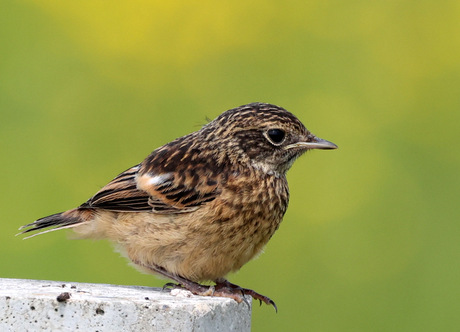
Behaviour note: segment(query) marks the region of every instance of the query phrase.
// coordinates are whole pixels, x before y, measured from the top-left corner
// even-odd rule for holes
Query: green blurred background
[[[13,236],[19,226],[46,215],[72,208],[83,202],[123,170],[139,162],[156,147],[192,131],[224,110],[257,100],[281,105],[297,115],[312,132],[339,145],[337,151],[314,151],[298,160],[288,175],[291,189],[291,203],[282,225],[261,256],[229,279],[274,298],[280,313],[267,306],[253,308],[253,331],[450,331],[459,330],[460,292],[459,154],[456,147],[460,117],[460,4],[457,0],[447,1],[202,1],[198,2],[134,1],[0,1],[0,129],[2,201],[0,239],[2,248],[0,277],[159,286],[165,281],[136,272],[104,241],[69,241],[66,232],[57,232],[25,241]]]

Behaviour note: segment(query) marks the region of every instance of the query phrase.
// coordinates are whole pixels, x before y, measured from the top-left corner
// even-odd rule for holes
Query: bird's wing
[[[155,213],[177,213],[190,212],[196,210],[202,205],[215,199],[220,191],[219,187],[220,183],[219,178],[211,172],[207,172],[201,167],[191,167],[171,172],[166,172],[159,170],[152,170],[151,168],[146,172],[142,172],[142,168],[137,177],[137,187],[150,195],[149,203]]]
[[[141,165],[136,165],[127,170],[116,177],[99,191],[85,203],[80,207],[85,208],[97,208],[116,211],[137,212],[147,212],[152,211],[152,207],[149,204],[149,194],[137,188],[136,179],[136,175]]]
[[[213,201],[219,192],[220,179],[214,171],[208,170],[202,164],[196,165],[186,163],[187,167],[178,166],[176,171],[165,171],[161,164],[156,167],[146,160],[141,164],[133,167],[120,174],[80,207],[87,208],[97,208],[115,211],[137,212],[172,213],[184,213],[194,211],[207,202]]]

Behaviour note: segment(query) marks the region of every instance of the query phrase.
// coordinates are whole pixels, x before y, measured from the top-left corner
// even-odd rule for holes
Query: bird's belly
[[[157,265],[162,267],[168,271],[194,281],[214,280],[224,277],[230,272],[239,270],[246,263],[260,253],[277,228],[280,220],[255,218],[245,219],[246,214],[240,212],[240,217],[217,221],[204,215],[199,219],[180,216],[180,219],[163,216],[159,218],[149,213],[142,219],[136,218],[136,225],[129,231],[126,225],[132,225],[131,214],[121,214],[116,223],[124,224],[123,233],[116,236],[120,251],[134,262],[147,266]]]
[[[274,232],[276,228],[271,222],[266,220],[262,221],[258,220],[258,226],[254,227],[254,223],[244,226],[232,222],[232,225],[227,225],[216,227],[214,233],[208,231],[200,235],[195,235],[194,240],[189,242],[190,246],[187,254],[178,266],[182,274],[186,274],[193,280],[199,281],[204,280],[215,280],[219,278],[225,277],[228,273],[239,270],[243,265],[260,253]]]

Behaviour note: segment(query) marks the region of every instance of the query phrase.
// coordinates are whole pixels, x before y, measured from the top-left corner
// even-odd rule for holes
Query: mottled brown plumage
[[[289,197],[288,184],[285,175],[295,159],[309,149],[335,149],[336,145],[312,135],[295,116],[278,106],[261,103],[252,103],[225,112],[198,131],[179,138],[153,151],[143,162],[123,172],[78,208],[43,218],[24,226],[24,233],[52,227],[42,232],[64,228],[72,228],[82,238],[108,238],[115,242],[133,263],[143,270],[169,278],[196,294],[232,297],[239,302],[243,301],[242,293],[249,294],[263,302],[274,304],[270,299],[251,290],[239,288],[224,279],[228,273],[239,270],[246,262],[258,255],[279,226],[288,205]],[[203,286],[197,283],[208,280],[217,282],[215,286]]]

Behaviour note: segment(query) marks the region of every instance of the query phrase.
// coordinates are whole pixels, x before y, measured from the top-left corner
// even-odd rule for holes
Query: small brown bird
[[[289,194],[286,173],[296,159],[309,149],[336,149],[337,145],[312,135],[295,116],[281,107],[264,103],[252,103],[227,111],[195,132],[179,138],[155,150],[141,163],[132,167],[119,175],[87,201],[77,208],[42,218],[20,228],[24,233],[50,228],[34,235],[71,227],[81,238],[109,238],[141,270],[168,278],[178,283],[177,287],[184,288],[197,295],[230,297],[239,302],[244,301],[244,293],[276,307],[272,300],[250,289],[244,289],[225,280],[227,274],[238,270],[246,263],[259,254],[277,229],[288,206]],[[215,281],[215,286],[200,285],[204,281]]]

